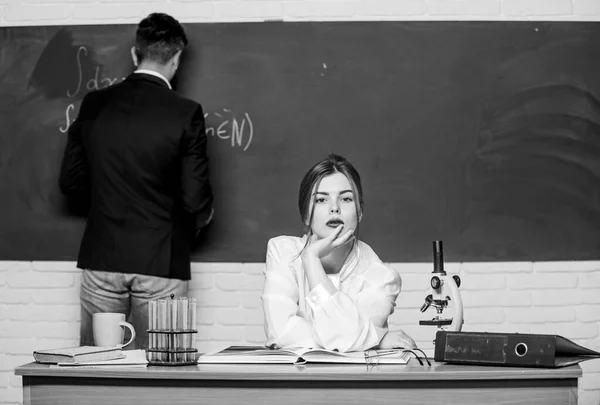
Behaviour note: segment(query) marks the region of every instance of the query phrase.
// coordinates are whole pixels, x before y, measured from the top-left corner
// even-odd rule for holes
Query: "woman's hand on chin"
[[[318,239],[316,235],[312,234],[309,246],[305,249],[305,254],[312,254],[320,259],[328,255],[334,251],[350,242],[354,239],[354,230],[352,229],[340,235],[343,225],[339,225],[330,235],[322,239]]]
[[[402,330],[396,331],[390,331],[384,336],[380,342],[379,349],[391,349],[396,348],[413,349],[418,348],[414,340]]]

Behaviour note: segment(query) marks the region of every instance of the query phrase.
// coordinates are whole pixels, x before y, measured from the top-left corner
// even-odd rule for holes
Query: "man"
[[[90,208],[78,256],[78,267],[82,269],[80,345],[93,345],[92,314],[99,312],[117,312],[126,314],[138,334],[131,348],[148,348],[148,301],[155,299],[187,295],[190,276],[190,254],[194,239],[211,218],[213,197],[209,179],[204,117],[202,107],[194,101],[184,98],[171,89],[170,81],[176,73],[187,38],[181,24],[169,15],[154,12],[140,22],[136,34],[136,43],[131,52],[136,71],[120,83],[86,95],[81,105],[78,117],[69,130],[59,180],[62,193],[73,196],[88,195]]]

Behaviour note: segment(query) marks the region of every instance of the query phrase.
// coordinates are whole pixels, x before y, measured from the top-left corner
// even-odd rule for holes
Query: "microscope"
[[[437,315],[431,320],[423,320],[419,321],[419,325],[434,325],[443,330],[448,327],[449,330],[460,332],[463,324],[463,306],[461,296],[458,288],[461,283],[459,276],[455,275],[451,277],[444,271],[443,250],[443,246],[442,241],[433,241],[433,255],[434,267],[430,283],[432,293],[425,298],[425,302],[419,311],[424,312],[431,306],[435,307],[437,311]],[[454,310],[454,314],[453,318],[442,318],[442,313],[449,305],[450,301]]]

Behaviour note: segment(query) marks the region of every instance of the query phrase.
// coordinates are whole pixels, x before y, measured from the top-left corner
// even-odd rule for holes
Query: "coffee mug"
[[[135,339],[136,335],[135,331],[132,325],[125,321],[125,314],[117,313],[95,313],[93,316],[93,333],[94,341],[96,346],[111,347],[120,347],[122,348],[128,345]],[[131,333],[131,338],[127,343],[123,344],[124,332],[124,327],[128,327]]]

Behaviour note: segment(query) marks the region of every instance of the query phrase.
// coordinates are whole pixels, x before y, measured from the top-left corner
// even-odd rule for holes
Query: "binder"
[[[472,332],[438,331],[436,335],[434,361],[460,364],[528,367],[555,368],[576,364],[582,361],[600,357],[600,353],[577,344],[559,335],[504,333]]]

